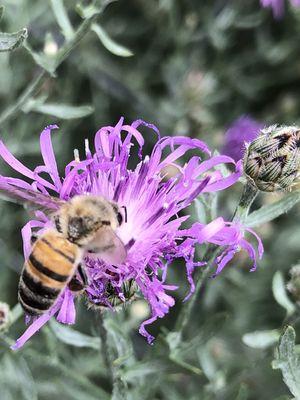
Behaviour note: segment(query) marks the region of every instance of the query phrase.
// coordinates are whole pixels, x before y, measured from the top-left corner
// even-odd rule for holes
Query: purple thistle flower
[[[284,13],[284,0],[260,0],[262,7],[271,7],[273,11],[274,18],[279,19],[283,17]],[[290,3],[295,7],[300,7],[300,0],[290,0]]]
[[[225,222],[221,217],[207,225],[197,223],[185,230],[180,229],[183,222],[189,219],[188,215],[178,216],[179,212],[187,207],[199,194],[212,192],[225,189],[235,183],[241,175],[241,162],[236,164],[232,158],[220,155],[212,157],[206,144],[199,140],[181,136],[161,138],[156,127],[139,119],[130,125],[124,125],[122,117],[115,127],[109,126],[101,128],[95,135],[94,143],[95,153],[91,153],[87,141],[85,149],[85,160],[73,160],[65,167],[65,175],[63,179],[59,176],[51,141],[51,130],[58,126],[49,126],[41,133],[40,144],[44,164],[31,170],[19,162],[0,141],[0,156],[15,170],[31,180],[31,184],[19,179],[0,176],[0,190],[19,198],[29,201],[55,212],[58,206],[52,201],[48,191],[56,193],[61,200],[67,200],[78,194],[100,195],[127,208],[127,222],[118,227],[117,234],[127,249],[127,258],[125,263],[112,265],[106,260],[87,254],[84,260],[89,281],[85,296],[94,303],[110,305],[106,290],[108,284],[112,287],[122,301],[124,302],[123,283],[133,280],[150,306],[151,314],[150,318],[141,324],[139,331],[151,343],[154,338],[147,332],[145,327],[166,314],[176,301],[168,292],[173,291],[178,287],[166,283],[169,266],[175,258],[184,258],[186,265],[186,271],[190,289],[186,299],[193,293],[195,285],[192,277],[195,268],[205,264],[194,260],[195,243],[213,243],[224,247],[223,253],[217,260],[217,275],[240,248],[244,248],[255,262],[255,251],[252,245],[244,239],[244,230],[239,225]],[[18,349],[54,315],[61,323],[74,324],[75,317],[74,295],[67,287],[50,310],[33,321],[26,331],[17,341],[12,349]],[[29,221],[22,230],[25,259],[30,254],[30,241],[32,228],[41,232],[53,224],[48,215],[41,211],[36,211],[34,220]],[[138,130],[139,125],[148,127],[159,137],[149,157],[142,155],[144,137]],[[195,150],[206,155],[208,159],[203,162],[200,156],[193,156],[183,166],[179,165],[180,160],[189,150]],[[225,177],[214,167],[222,163],[229,163],[235,165],[235,172]],[[131,149],[137,145],[140,160],[134,169],[129,169],[128,165]],[[179,172],[177,176],[166,179],[164,167],[176,164]],[[263,253],[259,238],[259,257]],[[41,178],[41,173],[48,174],[49,179]],[[167,150],[169,155],[162,155]]]
[[[232,259],[236,253],[242,249],[246,251],[253,262],[253,267],[249,270],[252,272],[257,269],[257,262],[256,264],[257,255],[255,249],[244,237],[244,233],[247,232],[251,233],[256,239],[258,243],[258,258],[261,259],[264,250],[262,242],[258,235],[251,229],[244,227],[238,222],[226,222],[220,217],[205,226],[200,223],[196,223],[189,229],[184,231],[186,235],[193,239],[195,244],[205,242],[220,246],[226,246],[226,249],[216,258],[215,263],[217,264],[217,268],[213,277],[217,276]],[[208,236],[206,230],[210,230],[210,234]],[[222,225],[221,229],[218,228]]]
[[[259,132],[263,128],[263,124],[248,116],[242,116],[233,122],[233,123],[228,129],[225,135],[225,144],[221,152],[231,157],[236,161],[240,160],[243,156],[245,151],[245,143],[250,142],[255,139]]]

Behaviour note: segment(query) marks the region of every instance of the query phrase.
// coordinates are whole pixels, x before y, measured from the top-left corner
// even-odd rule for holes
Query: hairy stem
[[[203,258],[209,259],[206,266],[198,269],[195,274],[196,287],[192,297],[186,304],[184,308],[179,315],[178,319],[177,319],[175,327],[175,331],[176,331],[183,335],[186,329],[190,323],[193,317],[193,313],[195,304],[199,297],[201,291],[203,290],[204,286],[211,275],[211,267],[219,250],[215,248],[210,248],[205,254]]]
[[[23,107],[30,97],[34,96],[40,89],[45,81],[48,77],[49,76],[47,72],[43,71],[38,74],[38,75],[28,86],[22,93],[13,105],[5,109],[0,115],[0,125],[1,125],[8,120],[13,116]]]
[[[245,184],[244,189],[238,205],[234,213],[233,217],[233,221],[239,221],[243,223],[248,215],[251,206],[259,191],[255,186],[250,183],[252,182],[247,181],[246,186]]]
[[[10,106],[6,109],[0,114],[0,125],[12,118],[26,103],[27,101],[39,91],[47,79],[51,78],[50,74],[44,70],[40,72],[21,94],[16,101],[14,105]],[[84,20],[78,28],[75,33],[72,39],[68,41],[61,47],[57,53],[56,58],[54,65],[53,74],[61,64],[76,47],[89,31],[91,26],[99,16],[100,10],[99,13],[95,14],[90,18]]]
[[[118,363],[115,362],[116,359],[123,356],[123,354],[119,354],[118,348],[113,337],[111,337],[110,332],[108,328],[109,324],[107,325],[109,318],[111,318],[109,311],[105,313],[100,313],[99,319],[100,323],[99,330],[100,337],[102,344],[102,349],[105,362],[107,369],[109,373],[110,379],[112,386],[112,395],[111,400],[127,400],[127,388],[126,383],[122,380],[119,372],[119,368]]]
[[[95,313],[96,317],[96,321],[98,325],[99,332],[99,336],[101,341],[101,348],[105,365],[106,368],[111,382],[113,381],[112,369],[107,343],[108,345],[107,333],[105,328],[104,325],[103,312],[98,312],[100,313]]]

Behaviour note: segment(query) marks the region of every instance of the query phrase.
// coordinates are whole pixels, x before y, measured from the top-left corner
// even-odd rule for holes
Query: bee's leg
[[[84,266],[81,264],[80,263],[77,270],[79,274],[79,275],[82,280],[84,286],[87,286],[89,282],[88,279],[88,277],[85,270]]]
[[[38,238],[38,235],[35,233],[34,232],[31,236],[30,241],[32,246],[34,243],[35,243]]]
[[[85,271],[84,266],[83,268],[82,264],[79,264],[77,268],[77,271],[82,281],[82,282],[77,279],[76,274],[74,275],[68,285],[69,289],[73,292],[79,292],[83,291],[88,284],[88,278]]]
[[[68,288],[73,292],[77,293],[83,291],[85,287],[74,275],[73,277],[69,283],[68,284]]]

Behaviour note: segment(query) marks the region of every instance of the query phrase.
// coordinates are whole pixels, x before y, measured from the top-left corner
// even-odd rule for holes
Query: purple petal
[[[66,288],[63,295],[62,296],[63,300],[61,305],[60,310],[57,316],[57,321],[58,321],[65,324],[75,324],[76,314],[73,295],[71,292],[68,288]]]
[[[58,125],[51,125],[47,127],[46,127],[41,134],[40,139],[40,143],[41,153],[47,169],[58,191],[61,187],[62,186],[58,171],[51,140],[51,130],[54,129],[58,129]]]
[[[44,227],[44,223],[39,221],[31,220],[23,227],[21,231],[23,242],[23,249],[25,260],[27,260],[28,259],[31,252],[31,246],[32,228],[38,227],[40,228]]]
[[[62,301],[61,297],[56,303],[49,311],[45,313],[40,317],[35,320],[27,329],[22,336],[18,339],[17,339],[15,344],[11,346],[12,351],[13,350],[17,350],[21,348],[35,333],[37,333],[42,326],[49,321],[52,316],[57,312],[61,305]]]
[[[142,336],[146,337],[148,344],[150,344],[152,345],[155,338],[150,334],[149,333],[145,328],[147,325],[151,324],[157,320],[157,316],[154,316],[150,318],[142,323],[139,328],[139,332]]]
[[[284,0],[261,0],[261,3],[263,7],[270,7],[272,8],[274,17],[278,19],[282,18],[282,17],[284,14]]]

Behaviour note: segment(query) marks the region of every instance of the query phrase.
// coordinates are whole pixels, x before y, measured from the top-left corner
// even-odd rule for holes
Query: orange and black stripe
[[[18,295],[20,303],[26,313],[33,316],[42,314],[49,309],[54,303],[59,295],[75,272],[76,247],[62,238],[52,237],[46,234],[36,241],[28,260],[25,263],[21,276],[19,286],[19,291]]]

